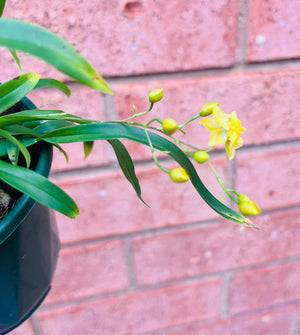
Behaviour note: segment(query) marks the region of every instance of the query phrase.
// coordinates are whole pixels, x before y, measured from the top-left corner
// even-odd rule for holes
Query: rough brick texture
[[[102,175],[95,174],[82,178],[66,179],[57,183],[79,203],[81,215],[76,221],[59,215],[59,227],[63,242],[71,242],[123,233],[128,233],[177,225],[181,225],[218,217],[202,200],[190,184],[174,184],[167,175],[155,168],[136,170],[141,183],[142,196],[151,208],[144,205],[137,197],[131,186],[120,172]],[[200,173],[206,184],[221,196],[221,187],[217,185],[214,174],[205,166]],[[223,178],[226,173],[226,160],[219,159],[214,163]],[[168,165],[170,169],[178,165]],[[112,200],[117,194],[117,202]]]
[[[63,302],[64,301],[89,296],[123,290],[127,288],[127,276],[125,264],[125,259],[122,245],[119,240],[112,242],[62,250],[57,269],[55,278],[53,282],[53,288],[45,303]]]
[[[239,4],[237,0],[212,1],[188,0],[183,2],[179,0],[168,3],[152,0],[130,1],[119,0],[107,1],[57,1],[36,1],[30,2],[14,1],[7,7],[6,15],[15,18],[21,18],[44,26],[66,38],[79,49],[102,74],[110,76],[197,69],[211,67],[224,67],[232,65],[235,59],[235,52],[237,28],[237,17]],[[45,66],[37,65],[47,75],[49,71]],[[30,64],[27,60],[25,66],[30,68]]]
[[[220,312],[220,280],[217,278],[198,283],[147,292],[130,294],[117,298],[113,298],[101,301],[60,309],[53,311],[41,313],[39,317],[41,323],[47,334],[51,335],[64,333],[63,334],[67,335],[76,333],[80,334],[93,335],[96,329],[104,335],[113,334],[123,335],[124,334],[138,334],[144,332],[195,321],[218,316]]]
[[[13,331],[13,335],[287,335],[300,335],[300,227],[300,125],[298,107],[300,103],[300,1],[256,0],[190,0],[163,1],[159,0],[63,1],[13,0],[8,2],[3,16],[30,21],[50,29],[70,41],[108,81],[116,93],[108,97],[73,82],[41,62],[22,54],[21,59],[24,71],[37,71],[44,77],[53,76],[68,83],[73,93],[70,99],[55,90],[43,89],[29,95],[39,108],[53,108],[98,120],[118,120],[131,116],[135,105],[138,113],[148,109],[148,92],[159,87],[164,88],[164,99],[155,105],[150,115],[135,120],[143,123],[152,118],[174,118],[180,124],[198,113],[205,103],[217,101],[226,112],[236,111],[245,128],[243,148],[239,149],[234,162],[228,162],[222,147],[214,152],[211,161],[224,183],[257,202],[264,212],[262,216],[253,219],[261,230],[254,230],[222,219],[205,204],[190,184],[175,184],[154,165],[150,148],[124,140],[136,164],[136,171],[141,184],[142,196],[151,208],[140,202],[131,186],[119,170],[113,149],[105,142],[96,143],[94,151],[84,162],[82,144],[65,146],[70,156],[70,164],[65,164],[63,155],[55,151],[51,178],[77,201],[81,214],[76,221],[56,215],[63,246],[53,282],[52,291],[32,319]],[[207,148],[209,132],[196,121],[185,128],[187,135],[178,137],[201,148]],[[18,68],[7,51],[0,50],[1,82],[20,74]],[[208,165],[195,167],[206,186],[221,200],[222,191]],[[159,162],[167,168],[177,167],[177,163],[158,152]]]
[[[235,313],[273,305],[280,304],[285,302],[298,300],[300,295],[300,289],[298,283],[300,272],[299,262],[291,262],[293,263],[282,264],[282,265],[256,269],[237,274],[233,277],[231,289],[230,309],[232,313]]]
[[[147,237],[135,238],[133,242],[138,282],[141,286],[155,284],[160,282],[212,273],[219,271],[231,270],[237,268],[300,255],[300,249],[298,245],[300,238],[299,224],[300,220],[300,211],[294,211],[288,214],[265,215],[255,221],[262,228],[261,232],[253,231],[234,225],[230,225],[226,222],[202,227]],[[288,248],[291,244],[294,248]]]
[[[299,58],[300,54],[300,18],[299,20],[300,5],[299,1],[295,1],[288,3],[275,0],[264,1],[258,0],[252,0],[250,8],[248,46],[247,61],[263,61],[294,58]]]
[[[248,335],[259,334],[294,335],[296,329],[295,325],[297,321],[298,313],[298,308],[296,304],[285,308],[279,308],[276,310],[272,310],[263,312],[253,313],[249,315],[234,317],[230,319],[219,319],[204,324],[185,327],[183,329],[175,331],[167,331],[156,334],[171,335],[216,335],[220,334],[225,335],[241,335],[239,334]]]

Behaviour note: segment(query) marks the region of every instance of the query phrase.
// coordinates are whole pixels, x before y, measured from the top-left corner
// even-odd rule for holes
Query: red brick
[[[170,180],[168,175],[155,167],[136,171],[141,183],[142,195],[151,208],[146,207],[137,197],[131,186],[121,173],[98,174],[58,181],[60,186],[75,199],[79,206],[81,213],[76,221],[57,215],[62,241],[68,242],[116,234],[140,231],[204,220],[219,217],[216,213],[206,205],[190,183],[182,184],[175,184]],[[221,197],[221,189],[209,168],[204,166],[199,172],[205,183],[216,196]],[[224,175],[226,170],[225,159],[218,159],[215,163],[216,168],[225,181]],[[176,166],[172,165],[170,169]]]
[[[281,149],[265,150],[258,152],[253,152],[246,154],[241,154],[237,156],[237,167],[236,188],[241,194],[246,194],[259,204],[264,209],[271,209],[281,207],[293,206],[299,204],[300,200],[300,194],[298,191],[300,188],[300,176],[299,172],[300,150],[300,146],[294,146]]]
[[[300,262],[294,262],[286,264],[264,268],[252,270],[234,275],[232,279],[231,287],[230,310],[233,313],[237,313],[289,302],[299,299],[300,295],[299,279],[300,273]]]
[[[65,111],[67,113],[76,115],[86,119],[99,120],[104,120],[105,118],[103,96],[98,93],[87,88],[81,87],[78,85],[69,85],[72,93],[69,99],[60,92],[53,90],[36,90],[29,94],[29,98],[33,101],[38,108],[43,109],[56,109]],[[52,167],[52,171],[58,171],[70,169],[110,164],[111,160],[110,154],[108,150],[108,145],[103,141],[96,141],[94,147],[92,154],[84,161],[83,143],[69,144],[61,145],[65,149],[69,156],[69,162],[67,165],[64,155],[54,148],[54,158]]]
[[[300,123],[294,106],[300,105],[300,97],[298,93],[300,91],[299,70],[284,70],[257,73],[238,74],[196,79],[179,79],[159,81],[152,81],[145,83],[115,85],[117,107],[120,120],[132,115],[132,106],[136,105],[138,113],[148,109],[148,93],[155,88],[163,87],[165,92],[164,99],[155,105],[152,112],[146,117],[140,118],[141,122],[157,117],[163,119],[167,117],[171,117],[182,123],[198,113],[203,105],[209,102],[217,101],[227,114],[236,109],[238,115],[247,131],[243,135],[245,145],[277,142],[289,140],[300,137]],[[188,132],[186,136],[187,141],[201,147],[206,147],[209,139],[208,131],[196,121],[186,128]],[[137,158],[150,157],[149,150],[130,143],[131,152],[137,151]]]
[[[8,333],[11,335],[35,335],[35,333],[31,324],[31,321],[29,320],[23,323],[18,327],[14,330]]]
[[[282,2],[274,0],[265,1],[257,0],[252,0],[250,8],[250,22],[248,38],[248,45],[247,60],[250,62],[257,61],[278,60],[276,59],[298,58],[300,55],[300,21],[299,19],[300,5],[299,1],[294,1]]]
[[[261,227],[261,231],[245,228],[234,223],[228,222],[192,229],[145,237],[138,237],[133,240],[133,248],[137,277],[139,285],[149,285],[172,280],[201,275],[267,262],[300,255],[300,210],[281,214],[267,215],[255,219],[255,223]],[[290,248],[291,244],[295,247]]]
[[[133,1],[113,0],[108,2],[96,1],[83,2],[79,1],[37,1],[15,1],[7,2],[5,16],[17,18],[39,24],[49,29],[65,38],[87,57],[92,64],[104,75],[113,76],[146,73],[197,69],[211,67],[222,67],[231,66],[235,60],[235,54],[238,8],[239,4],[238,0],[226,0],[222,2],[200,1],[187,0],[183,2],[179,0],[168,2],[145,0],[137,1],[137,6],[141,8],[138,15],[134,15],[131,10]],[[24,62],[24,69],[40,69],[46,76],[53,73],[45,67],[35,63],[33,68],[27,58]],[[10,67],[1,67],[8,71]]]
[[[299,307],[296,305],[286,307],[270,310],[258,313],[253,313],[227,319],[218,319],[217,321],[204,324],[191,326],[179,331],[165,331],[156,335],[221,335],[241,335],[239,334],[248,335],[268,334],[277,335],[294,335],[297,324],[298,312]]]
[[[140,293],[132,293],[125,296],[87,303],[77,305],[73,307],[60,308],[53,311],[50,310],[39,313],[39,317],[44,333],[49,335],[65,334],[63,335],[78,334],[93,335],[97,333],[104,335],[118,334],[119,335],[132,334],[132,335],[163,328],[173,325],[177,325],[218,316],[220,312],[220,290],[221,282],[218,278],[199,282],[200,283],[179,286]]]
[[[50,294],[46,299],[45,304],[67,301],[79,298],[89,297],[97,294],[106,293],[123,290],[127,288],[127,276],[125,262],[122,245],[119,241],[115,241],[101,244],[89,245],[81,247],[66,249],[61,251]]]

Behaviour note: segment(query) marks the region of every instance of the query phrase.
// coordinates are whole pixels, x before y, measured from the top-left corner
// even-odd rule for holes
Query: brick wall
[[[117,94],[109,98],[70,82],[73,97],[69,100],[59,93],[47,90],[30,95],[39,107],[54,106],[79,115],[108,120],[127,117],[134,103],[140,112],[147,106],[147,92],[158,87],[164,87],[165,97],[154,112],[162,117],[171,116],[180,121],[197,112],[207,102],[218,101],[227,113],[236,109],[247,129],[244,147],[239,150],[235,161],[229,165],[223,152],[213,155],[214,164],[225,181],[255,199],[265,213],[255,220],[262,230],[253,230],[222,220],[204,204],[189,184],[175,185],[153,165],[149,149],[130,143],[125,143],[135,158],[145,200],[151,205],[150,209],[141,204],[117,167],[116,160],[106,143],[98,143],[92,156],[83,163],[81,146],[68,146],[72,157],[70,165],[65,165],[60,154],[55,154],[52,178],[78,201],[81,214],[76,222],[57,215],[63,247],[50,295],[31,319],[11,334],[28,335],[300,335],[300,168],[300,127],[298,107],[300,103],[300,2],[296,0],[287,1],[267,0],[106,0],[101,1],[15,0],[8,2],[5,16],[31,21],[51,29],[74,44],[108,80]],[[39,71],[44,76],[54,75],[63,80],[67,79],[38,61],[22,56],[23,68],[29,71]],[[8,53],[1,52],[0,65],[10,62],[12,66],[2,66],[1,82],[18,73]],[[218,196],[220,191],[209,169],[202,166],[198,173]],[[196,125],[188,130],[193,141],[207,141],[207,134]],[[173,166],[172,160],[164,159],[164,165]]]

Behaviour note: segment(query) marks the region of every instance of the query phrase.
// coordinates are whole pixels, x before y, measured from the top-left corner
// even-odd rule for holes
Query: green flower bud
[[[188,174],[187,173],[185,169],[181,168],[177,168],[172,170],[169,172],[169,175],[172,181],[176,183],[182,183],[186,182],[190,179]]]
[[[198,151],[194,153],[193,156],[194,159],[197,163],[202,164],[208,161],[210,157],[208,153],[204,151]]]
[[[248,216],[255,216],[261,214],[262,210],[252,201],[245,195],[239,195],[238,200],[238,206],[239,210],[243,215]]]
[[[213,112],[213,108],[220,105],[218,104],[220,103],[215,102],[213,103],[208,103],[203,106],[200,112],[200,116],[205,117],[211,115]]]
[[[163,98],[164,93],[162,88],[158,88],[160,89],[156,89],[150,92],[148,96],[149,98],[150,103],[155,103],[159,101]]]
[[[164,120],[162,126],[163,132],[168,135],[172,135],[178,128],[178,126],[175,120],[171,119],[172,118],[168,118]]]

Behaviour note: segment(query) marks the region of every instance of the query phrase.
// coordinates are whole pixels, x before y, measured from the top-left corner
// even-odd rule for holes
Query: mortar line
[[[131,238],[127,237],[126,237],[122,239],[124,248],[125,257],[127,272],[128,281],[129,287],[129,291],[136,291],[138,285],[137,284],[137,278],[136,273],[137,275],[136,269],[132,247],[132,243]]]
[[[35,335],[44,335],[44,332],[40,323],[37,316],[34,314],[33,314],[30,319],[31,320],[31,324]]]
[[[296,319],[295,326],[294,334],[292,335],[299,335],[300,333],[300,301],[298,305],[299,305],[298,315]]]
[[[223,276],[223,280],[221,288],[221,317],[225,319],[230,317],[230,313],[229,309],[230,303],[230,286],[232,274],[231,272],[225,272]]]
[[[216,218],[212,219],[208,219],[203,221],[192,222],[181,225],[165,226],[158,228],[151,228],[144,230],[132,232],[128,232],[109,235],[101,237],[80,241],[71,242],[67,242],[62,245],[62,249],[67,249],[77,247],[81,247],[94,244],[101,243],[109,242],[117,240],[121,240],[125,238],[130,238],[141,237],[154,236],[163,234],[167,234],[184,230],[196,229],[218,224],[224,220],[226,220],[222,218]],[[300,209],[300,203],[295,205],[267,210],[264,211],[263,215],[267,215],[278,214]]]
[[[236,63],[238,67],[240,67],[239,66],[243,68],[246,62],[247,45],[248,39],[248,33],[249,11],[249,0],[240,0],[239,5],[238,26],[237,38],[236,55]]]
[[[267,263],[249,265],[235,269],[228,269],[221,271],[184,278],[176,279],[145,286],[141,286],[133,293],[142,294],[163,289],[170,288],[170,285],[178,287],[201,282],[218,278],[227,274],[232,275],[248,271],[275,266],[289,264],[293,262],[300,262],[300,257],[291,258]],[[112,298],[121,298],[134,292],[124,290],[108,293],[101,293],[88,296],[60,302],[56,302],[45,306],[40,306],[40,311],[50,311],[59,308],[63,308],[75,306],[79,304],[85,304]],[[299,299],[295,299],[269,306],[268,308],[274,308],[294,304],[299,301]],[[254,311],[244,311],[228,315],[231,317],[242,314],[248,313]],[[261,308],[255,310],[255,311],[266,310],[266,306]],[[228,280],[228,285],[231,283]],[[43,335],[42,333],[37,335]]]
[[[121,172],[117,163],[113,161],[112,163],[107,164],[99,166],[78,168],[61,171],[52,172],[50,177],[52,181],[57,181],[62,180],[68,178],[77,178],[81,176],[92,177],[96,175],[103,175],[112,172]],[[278,141],[270,143],[265,143],[245,145],[239,149],[238,153],[253,152],[253,151],[260,152],[270,149],[272,150],[281,149],[291,146],[295,147],[300,145],[300,139],[294,139],[290,140],[286,140]],[[136,168],[148,168],[152,167],[155,168],[155,165],[151,157],[150,158],[134,162]],[[211,157],[214,158],[225,156],[224,151],[220,150],[210,153]],[[161,157],[159,160],[165,164],[172,164],[174,161],[171,157]]]

